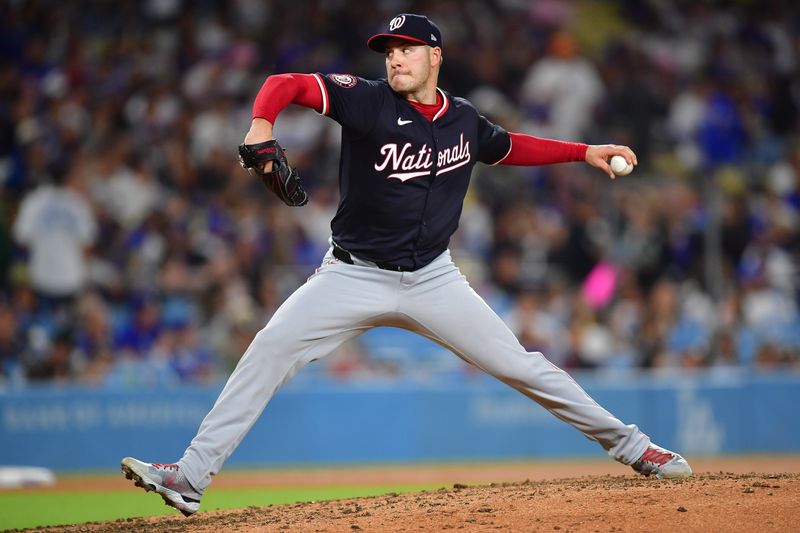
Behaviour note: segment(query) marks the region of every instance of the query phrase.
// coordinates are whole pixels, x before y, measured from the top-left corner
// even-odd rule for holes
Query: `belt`
[[[351,254],[347,251],[335,244],[333,244],[333,249],[332,253],[335,258],[347,264],[354,264]],[[409,267],[383,262],[372,261],[379,269],[400,272],[407,272],[415,270]]]

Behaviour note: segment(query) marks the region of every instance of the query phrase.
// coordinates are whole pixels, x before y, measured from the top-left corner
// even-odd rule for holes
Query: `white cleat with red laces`
[[[162,497],[166,505],[173,507],[188,517],[199,510],[202,494],[194,489],[176,464],[146,463],[130,457],[125,457],[121,463],[121,469],[127,479],[133,479],[136,486],[140,487],[147,491],[154,491]]]
[[[684,458],[680,455],[658,446],[654,444],[650,445],[641,457],[630,466],[637,472],[646,476],[654,475],[659,479],[678,479],[687,478],[692,475],[692,469]]]

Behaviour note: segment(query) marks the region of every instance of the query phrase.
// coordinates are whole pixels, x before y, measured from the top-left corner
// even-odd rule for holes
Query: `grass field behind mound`
[[[133,517],[167,515],[182,516],[177,511],[165,505],[159,496],[141,491],[65,491],[28,489],[23,491],[0,492],[0,530],[31,528],[41,526],[64,525]],[[211,491],[203,498],[201,511],[312,501],[380,495],[393,492],[402,493],[438,488],[443,485],[424,484],[420,485],[344,486],[332,487],[221,489]]]

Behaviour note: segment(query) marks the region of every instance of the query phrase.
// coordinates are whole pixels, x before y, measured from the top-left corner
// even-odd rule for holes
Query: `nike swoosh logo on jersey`
[[[408,124],[414,121],[410,120],[404,120],[400,117],[398,117],[397,124],[400,126]]]

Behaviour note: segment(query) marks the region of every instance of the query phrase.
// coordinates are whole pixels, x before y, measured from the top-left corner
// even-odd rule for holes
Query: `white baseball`
[[[614,155],[610,161],[610,166],[613,172],[618,176],[625,176],[631,173],[634,167],[625,160],[625,158],[619,155]]]

